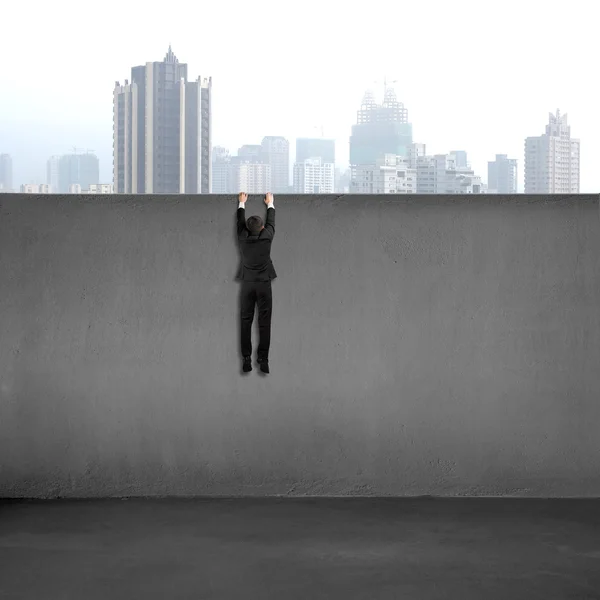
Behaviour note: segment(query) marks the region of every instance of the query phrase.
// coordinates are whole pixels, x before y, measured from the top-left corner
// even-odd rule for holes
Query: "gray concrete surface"
[[[41,598],[48,600],[192,599],[331,600],[588,600],[600,598],[600,504],[599,500],[477,499],[263,499],[156,500],[44,501],[0,505],[0,598],[14,600]]]
[[[283,495],[600,496],[600,227],[597,196],[544,197],[276,197],[277,230],[271,254],[279,276],[273,284],[274,302],[270,376],[242,375],[238,328],[239,284],[233,280],[239,260],[234,234],[237,200],[231,197],[172,197],[4,196],[0,196],[0,497],[107,497],[149,495]],[[265,213],[260,198],[250,197],[247,214]]]

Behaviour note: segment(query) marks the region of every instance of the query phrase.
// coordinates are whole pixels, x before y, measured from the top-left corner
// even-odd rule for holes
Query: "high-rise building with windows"
[[[335,189],[335,140],[320,138],[297,138],[296,143],[296,158],[293,171],[293,192],[305,194],[312,193],[333,193]]]
[[[88,190],[91,185],[99,184],[99,161],[97,156],[90,151],[81,154],[75,153],[58,156],[52,156],[47,162],[47,177],[46,181],[53,193],[81,193],[72,191],[76,189],[83,191]]]
[[[469,165],[466,155],[463,151],[429,156],[418,156],[417,161],[417,194],[480,194],[484,192],[480,177],[476,175]]]
[[[219,146],[214,146],[212,153],[212,170],[211,193],[216,194],[226,194],[235,193],[235,190],[231,189],[231,156],[226,148]]]
[[[0,193],[4,192],[5,193],[13,191],[13,170],[12,159],[9,154],[0,154]]]
[[[303,162],[296,162],[294,165],[294,180],[293,189],[294,193],[303,194],[329,194],[334,193],[335,173],[335,166],[333,162],[324,163],[320,157],[306,158]]]
[[[265,194],[273,189],[271,165],[262,162],[258,162],[249,157],[247,158],[239,157],[232,157],[231,164],[230,187],[233,191],[230,193],[238,193],[242,191],[251,194]]]
[[[493,194],[517,194],[517,160],[508,158],[507,154],[497,154],[494,161],[488,161],[488,193]]]
[[[46,183],[50,185],[53,190],[56,191],[59,189],[59,168],[60,156],[53,156],[48,159],[47,164],[47,172]]]
[[[580,185],[580,140],[571,138],[570,129],[567,120],[567,114],[561,115],[558,109],[555,114],[549,113],[549,122],[543,135],[538,137],[528,137],[525,141],[525,159],[524,190],[526,194],[570,194],[579,193]]]
[[[290,176],[289,171],[290,167],[289,158],[289,144],[288,140],[280,136],[265,136],[262,141],[262,161],[269,165],[271,169],[271,190],[266,190],[275,193],[289,193],[290,189]]]
[[[417,190],[417,169],[411,166],[409,157],[386,154],[376,160],[375,165],[355,165],[354,170],[354,178],[351,183],[349,192],[359,194],[414,194]]]
[[[148,193],[153,194],[190,193],[210,193],[212,164],[211,155],[211,100],[212,78],[199,78],[195,81],[188,81],[187,64],[179,62],[170,46],[163,62],[149,62],[144,65],[133,67],[131,71],[131,84],[127,79],[123,86],[117,81],[113,93],[113,181],[115,193]]]

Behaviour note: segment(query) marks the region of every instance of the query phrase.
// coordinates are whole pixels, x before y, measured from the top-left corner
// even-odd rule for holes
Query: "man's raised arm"
[[[246,226],[245,211],[245,203],[247,199],[247,193],[240,192],[238,198],[239,203],[237,213],[237,232],[239,236]]]
[[[275,229],[275,220],[274,199],[273,194],[270,192],[266,194],[264,202],[267,206],[267,212],[266,221],[264,226],[266,230],[270,230],[272,236],[274,235]],[[274,210],[268,210],[272,208]]]

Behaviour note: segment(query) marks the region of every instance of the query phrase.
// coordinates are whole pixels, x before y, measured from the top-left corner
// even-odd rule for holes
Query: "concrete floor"
[[[390,499],[134,499],[30,501],[0,501],[0,599],[133,599],[340,599],[528,599],[600,599],[600,500],[416,498]]]

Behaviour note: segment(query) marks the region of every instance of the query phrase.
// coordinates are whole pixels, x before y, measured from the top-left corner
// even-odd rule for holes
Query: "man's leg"
[[[240,313],[241,321],[241,350],[243,358],[251,356],[252,352],[251,332],[255,309],[256,293],[253,282],[242,281],[241,288],[240,303],[241,309]]]
[[[257,357],[259,361],[264,360],[268,360],[270,344],[271,332],[272,300],[272,291],[271,280],[264,282],[260,282],[257,286],[258,319],[259,331],[259,343],[257,351]]]

